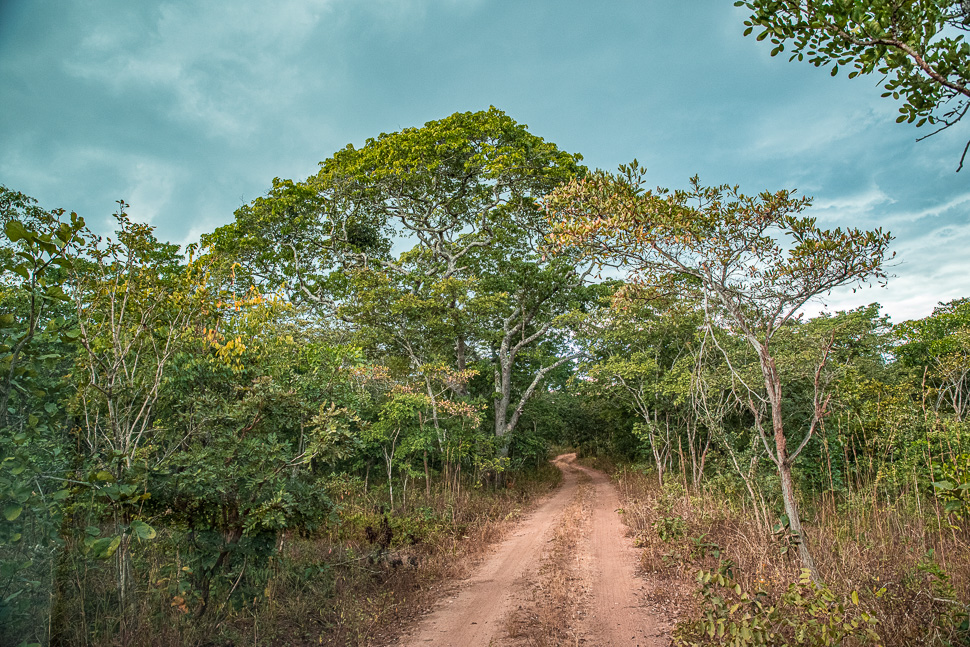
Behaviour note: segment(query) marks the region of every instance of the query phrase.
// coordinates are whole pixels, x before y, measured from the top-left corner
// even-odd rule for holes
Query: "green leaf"
[[[117,536],[112,538],[106,550],[102,553],[102,557],[107,558],[111,557],[115,553],[121,542],[121,536]]]
[[[19,517],[23,510],[23,506],[15,504],[8,504],[4,509],[3,513],[4,517],[7,521],[13,521]]]
[[[22,588],[11,594],[7,596],[3,599],[3,603],[6,604],[10,602],[14,599],[21,595],[26,589]]]
[[[12,242],[16,242],[20,240],[30,238],[30,232],[25,228],[23,224],[16,220],[11,220],[6,225],[4,231],[8,238]]]
[[[89,554],[93,557],[103,559],[110,558],[116,551],[120,545],[121,539],[120,535],[113,537],[106,537],[91,541],[89,545]]]
[[[150,540],[155,538],[157,533],[156,533],[155,529],[145,522],[138,520],[134,520],[131,524],[131,530],[139,539],[146,540]]]

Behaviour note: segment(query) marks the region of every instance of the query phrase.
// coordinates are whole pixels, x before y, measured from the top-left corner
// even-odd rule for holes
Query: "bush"
[[[813,584],[808,571],[803,570],[798,582],[794,583],[776,600],[771,600],[765,592],[747,593],[730,575],[730,566],[722,566],[719,572],[700,571],[698,575],[703,601],[703,617],[679,623],[674,632],[675,644],[683,646],[729,645],[737,647],[759,645],[806,645],[822,647],[858,644],[879,644],[880,639],[874,629],[877,619],[859,607],[858,592],[852,591],[849,600],[840,599],[826,586]]]

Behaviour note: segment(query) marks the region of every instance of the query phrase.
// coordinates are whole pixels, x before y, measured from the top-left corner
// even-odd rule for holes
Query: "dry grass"
[[[313,593],[299,589],[295,582],[279,581],[279,590],[261,613],[265,639],[258,644],[369,645],[390,643],[411,619],[429,611],[435,601],[461,578],[492,544],[500,540],[523,512],[559,483],[559,472],[552,467],[539,478],[516,478],[512,487],[497,491],[469,490],[456,498],[445,492],[415,498],[408,511],[399,512],[389,540],[369,541],[368,531],[382,523],[382,515],[361,513],[358,506],[346,511],[345,520],[325,538],[296,544],[287,552],[291,573],[298,572],[300,564],[331,564],[331,590]]]
[[[970,534],[952,529],[938,519],[933,501],[908,499],[891,502],[858,496],[846,501],[807,501],[804,509],[813,511],[806,524],[821,577],[836,593],[846,597],[857,590],[861,605],[880,620],[877,631],[887,646],[962,644],[957,629],[970,597]],[[661,489],[655,476],[623,467],[612,472],[625,504],[626,519],[643,549],[642,568],[654,583],[651,601],[681,619],[700,616],[695,577],[699,569],[715,570],[728,559],[733,565],[734,577],[746,591],[778,595],[798,577],[797,550],[784,551],[785,541],[759,525],[741,505],[715,493],[704,491],[690,495],[682,485],[669,482]]]
[[[429,497],[421,488],[412,488],[407,504],[386,515],[381,510],[386,497],[380,490],[330,492],[333,499],[342,500],[337,519],[310,537],[287,533],[277,554],[265,565],[249,568],[232,604],[227,604],[226,592],[211,601],[208,612],[200,617],[198,603],[189,595],[172,594],[172,581],[165,582],[164,573],[180,571],[180,563],[171,564],[172,553],[161,549],[141,556],[138,571],[137,628],[124,640],[118,631],[110,568],[102,568],[97,572],[82,572],[75,564],[64,567],[85,582],[76,586],[66,578],[52,645],[108,645],[228,647],[238,645],[378,645],[392,641],[406,622],[426,611],[452,582],[462,577],[484,551],[503,536],[521,514],[560,483],[560,472],[551,466],[532,476],[517,475],[506,489],[464,488],[459,492],[433,487]],[[101,591],[105,604],[95,609],[79,592],[89,597]],[[248,584],[252,597],[240,602],[238,592]]]
[[[512,612],[508,618],[507,631],[514,644],[532,647],[555,647],[565,645],[579,645],[582,639],[577,629],[584,615],[584,601],[588,594],[587,578],[578,559],[580,538],[588,534],[590,519],[592,490],[591,478],[581,473],[578,477],[578,490],[573,500],[565,510],[550,542],[550,546],[529,582],[531,601]]]

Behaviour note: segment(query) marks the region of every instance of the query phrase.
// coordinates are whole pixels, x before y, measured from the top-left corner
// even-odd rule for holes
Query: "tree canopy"
[[[639,284],[654,289],[696,285],[708,321],[732,329],[749,343],[757,355],[764,387],[756,389],[729,363],[732,374],[743,386],[741,400],[747,402],[760,438],[780,473],[783,499],[792,531],[798,535],[802,562],[816,580],[818,576],[801,524],[790,469],[827,413],[828,400],[821,387],[821,377],[831,346],[826,344],[816,364],[812,420],[792,451],[783,416],[782,382],[772,345],[776,337],[810,300],[834,288],[884,276],[882,266],[891,235],[880,230],[821,230],[813,218],[799,215],[811,202],[785,191],[748,196],[731,186],[703,187],[695,176],[688,191],[644,190],[644,172],[635,161],[615,174],[599,172],[564,185],[551,194],[546,205],[554,228],[550,238],[559,249],[573,249],[600,264],[627,269],[634,292]],[[762,405],[767,405],[771,434],[762,426]]]
[[[834,575],[832,534],[824,535],[825,516],[859,508],[866,525],[885,500],[916,524],[922,573],[939,577],[919,591],[955,597],[927,546],[965,551],[962,527],[970,517],[970,304],[954,299],[923,319],[892,325],[876,304],[808,317],[805,306],[835,288],[884,281],[891,234],[880,229],[824,228],[810,215],[811,200],[790,190],[744,194],[738,186],[704,186],[695,176],[684,190],[648,189],[636,161],[614,173],[586,170],[580,161],[493,109],[451,116],[339,150],[305,181],[275,179],[268,193],[236,211],[234,220],[185,252],[129,217],[121,200],[112,236],[98,236],[75,214],[44,210],[28,197],[0,186],[0,561],[0,624],[19,640],[53,644],[142,644],[164,630],[179,644],[242,643],[240,631],[305,599],[322,615],[301,640],[317,643],[346,616],[341,595],[399,609],[397,598],[355,595],[357,585],[379,590],[405,561],[479,533],[481,518],[515,516],[526,501],[514,482],[539,476],[553,447],[616,459],[624,483],[649,484],[650,517],[639,518],[638,542],[664,544],[663,565],[713,567],[699,578],[726,588],[738,563],[708,537],[719,524],[746,532],[763,563],[773,551],[787,578],[802,564],[804,595],[790,588],[791,634],[819,625],[817,611],[855,632],[830,588],[810,584]],[[720,618],[708,614],[694,626],[700,644],[717,644]],[[717,501],[715,519],[708,508],[688,534],[689,510],[706,498]],[[733,614],[709,587],[704,607]],[[531,484],[533,494],[548,491],[549,479]]]

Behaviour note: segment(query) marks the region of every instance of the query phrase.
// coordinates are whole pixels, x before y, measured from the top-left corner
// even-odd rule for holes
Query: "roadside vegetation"
[[[674,642],[685,645],[750,644],[798,644],[965,645],[970,639],[970,553],[967,530],[967,427],[961,402],[965,392],[966,351],[962,341],[970,313],[970,302],[960,300],[940,306],[932,316],[891,327],[874,306],[793,324],[793,331],[824,327],[832,353],[841,348],[828,383],[827,413],[802,457],[794,463],[803,529],[810,540],[819,578],[816,583],[799,558],[797,534],[793,532],[782,501],[777,475],[744,401],[709,389],[719,381],[726,390],[733,379],[727,367],[701,369],[695,359],[686,362],[683,375],[673,367],[650,374],[658,411],[634,424],[662,424],[651,434],[633,434],[642,444],[625,452],[590,445],[587,453],[612,473],[624,499],[623,515],[643,553],[642,566],[652,589],[650,601],[679,620]],[[783,383],[791,403],[785,414],[809,428],[816,388],[814,376],[794,373]],[[608,383],[611,390],[630,384],[630,372]],[[804,370],[800,359],[778,362],[792,371]],[[732,362],[739,369],[746,351],[739,344]],[[604,385],[586,380],[586,389],[600,391]],[[711,417],[711,403],[720,403],[716,419]]]
[[[375,644],[390,638],[559,477],[547,461],[554,445],[609,461],[627,502],[622,510],[642,547],[657,606],[676,604],[678,644],[957,645],[968,643],[970,484],[970,299],[951,300],[923,319],[892,324],[876,304],[808,318],[804,307],[834,288],[885,282],[889,232],[820,227],[810,215],[811,201],[787,190],[748,195],[731,186],[647,190],[636,162],[614,174],[584,169],[580,161],[494,109],[452,116],[340,150],[306,181],[275,180],[268,194],[237,210],[234,221],[185,250],[159,240],[120,203],[113,234],[101,237],[74,214],[46,210],[11,188],[0,193],[0,645]],[[508,624],[523,641],[575,639],[556,622],[578,595],[564,571],[584,502],[581,496],[570,510],[539,573],[545,592]]]

